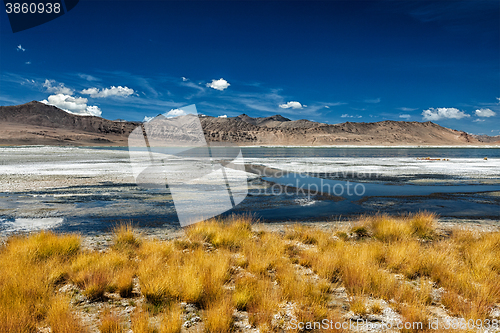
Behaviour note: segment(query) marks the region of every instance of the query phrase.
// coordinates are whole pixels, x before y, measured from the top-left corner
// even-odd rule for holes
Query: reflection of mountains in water
[[[326,145],[465,145],[500,144],[500,137],[476,136],[460,131],[449,129],[430,122],[383,121],[374,123],[356,123],[348,122],[332,125],[310,121],[305,119],[293,121],[280,115],[254,118],[244,114],[236,117],[221,118],[206,116],[199,116],[205,139],[210,142],[231,142],[241,145],[292,145],[297,146]],[[98,117],[74,115],[52,106],[34,101],[23,105],[11,106],[0,106],[0,124],[3,130],[0,136],[0,145],[97,145],[126,146],[128,136],[141,122],[113,121]],[[197,125],[191,120],[195,115],[179,116],[186,118],[186,125],[178,127],[177,132],[166,131],[160,127],[156,129],[158,137],[176,137],[189,136]]]

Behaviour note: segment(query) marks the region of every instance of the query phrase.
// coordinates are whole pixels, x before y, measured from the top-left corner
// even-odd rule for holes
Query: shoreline
[[[311,149],[320,148],[362,148],[385,149],[389,148],[398,149],[430,149],[428,148],[437,149],[451,149],[455,148],[460,149],[500,149],[500,145],[367,145],[312,145],[264,145],[266,144],[258,145],[250,145],[239,143],[228,142],[228,144],[233,144],[240,147],[249,148],[313,148]],[[124,148],[129,147],[126,145],[95,145],[91,146],[85,145],[73,145],[63,144],[59,145],[55,144],[37,145],[8,145],[0,144],[0,148],[4,148],[47,147],[56,147],[60,148],[64,147],[73,148]],[[221,142],[212,142],[216,144]]]
[[[0,246],[4,244],[11,237],[36,235],[42,232],[53,232],[59,235],[79,235],[82,239],[83,246],[90,250],[96,250],[100,251],[109,248],[113,243],[113,230],[105,231],[99,231],[91,234],[87,233],[62,231],[55,231],[51,228],[26,231],[16,231],[9,234],[0,234]],[[264,222],[258,221],[252,223],[252,228],[263,231],[276,232],[280,233],[285,231],[285,229],[298,225],[315,228],[325,231],[333,231],[345,229],[350,229],[358,223],[359,218],[354,218],[349,220],[327,221],[297,221]],[[486,219],[454,218],[447,217],[445,218],[438,218],[436,222],[436,230],[442,233],[447,233],[454,229],[467,230],[483,233],[500,232],[500,220]],[[169,225],[161,227],[144,227],[134,226],[135,230],[145,239],[157,239],[162,241],[179,239],[185,235],[185,231],[187,227]],[[199,222],[191,225],[192,226],[204,222]],[[369,215],[369,217],[376,216],[375,214]]]

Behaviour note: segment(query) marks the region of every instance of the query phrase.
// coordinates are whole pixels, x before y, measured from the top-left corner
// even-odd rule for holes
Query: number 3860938
[[[33,14],[37,13],[42,14],[48,14],[55,13],[57,14],[61,12],[61,3],[6,3],[6,13],[9,14],[13,13],[16,14],[26,14],[30,13]]]

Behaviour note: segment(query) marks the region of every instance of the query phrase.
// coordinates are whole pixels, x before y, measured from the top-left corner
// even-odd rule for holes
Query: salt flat
[[[121,148],[91,148],[31,146],[27,147],[0,147],[0,232],[46,228],[59,228],[67,231],[102,230],[121,221],[134,221],[145,226],[158,227],[176,224],[176,212],[169,190],[146,190],[136,186],[128,150]],[[428,187],[427,192],[444,185],[470,186],[466,192],[479,192],[480,186],[500,184],[500,165],[499,150],[488,149],[490,157],[485,161],[473,148],[459,153],[440,149],[437,153],[443,160],[420,160],[416,156],[426,157],[429,150],[405,149],[406,156],[382,156],[385,152],[376,151],[375,156],[365,156],[372,150],[364,148],[362,155],[357,149],[343,149],[340,156],[327,156],[341,153],[332,149],[300,149],[300,153],[292,148],[287,148],[284,154],[282,148],[242,148],[245,163],[298,173],[317,178],[385,185],[420,185]],[[256,174],[246,173],[249,181],[248,197],[228,213],[251,213],[265,221],[325,221],[362,213],[373,213],[378,211],[394,213],[424,209],[436,212],[444,217],[470,219],[496,219],[500,213],[499,192],[459,194],[453,192],[453,187],[447,188],[446,195],[435,196],[400,197],[396,189],[389,198],[385,192],[358,202],[346,200],[338,202],[319,196],[310,197],[301,194],[287,195],[278,191]],[[202,181],[208,186],[217,182],[216,177],[207,176]],[[194,179],[190,185],[198,185]],[[472,157],[465,156],[474,151]],[[200,213],[204,205],[199,205]]]

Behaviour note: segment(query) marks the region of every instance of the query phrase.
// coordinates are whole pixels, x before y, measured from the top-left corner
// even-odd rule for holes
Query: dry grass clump
[[[285,254],[286,246],[283,241],[282,238],[274,234],[268,233],[263,233],[251,241],[244,243],[243,246],[242,251],[248,261],[248,265],[247,269],[252,273],[264,276],[269,274],[277,265],[279,261],[283,260]]]
[[[374,216],[364,216],[359,220],[358,225],[352,228],[351,232],[356,234],[360,237],[367,237],[371,235],[374,238],[383,242],[396,242],[411,238],[432,239],[435,235],[434,231],[435,229],[436,214],[427,212],[420,212],[401,217],[394,217],[383,214],[378,214]]]
[[[254,325],[262,331],[270,327],[273,316],[277,311],[278,305],[281,301],[281,290],[270,281],[266,279],[258,279],[253,290],[253,296],[247,307],[249,314],[249,322]]]
[[[383,307],[380,301],[377,301],[373,303],[370,308],[370,312],[373,314],[381,314],[383,311]]]
[[[191,241],[198,242],[207,242],[218,248],[225,248],[233,250],[239,249],[245,241],[252,235],[251,230],[251,217],[247,216],[234,216],[228,221],[214,218],[202,223],[198,223],[186,228],[186,235]]]
[[[361,316],[365,316],[369,311],[368,307],[366,305],[366,300],[361,297],[357,297],[351,302],[350,309],[350,310],[356,314]]]
[[[205,331],[209,333],[222,333],[231,332],[234,320],[233,315],[234,307],[230,298],[223,297],[210,304],[205,312]]]
[[[223,285],[230,279],[231,257],[230,253],[223,250],[212,253],[208,253],[199,248],[191,252],[185,252],[177,250],[176,255],[166,256],[152,252],[140,263],[137,271],[141,285],[142,291],[149,303],[157,306],[179,300],[197,304],[203,307],[220,298],[223,293]]]
[[[428,332],[433,330],[429,329],[429,317],[427,312],[425,308],[422,304],[416,302],[412,302],[408,304],[400,304],[397,306],[397,310],[402,316],[406,326],[400,331],[406,333],[421,332]]]
[[[176,305],[172,305],[163,311],[163,315],[160,327],[160,333],[180,333],[183,324],[181,316],[182,316],[182,311],[180,307]]]
[[[105,310],[101,315],[99,329],[101,333],[119,333],[124,332],[124,326],[117,314],[109,310]]]
[[[297,240],[304,244],[313,245],[320,243],[325,243],[329,237],[326,233],[313,227],[307,226],[300,224],[296,223],[292,226],[287,228],[285,236],[285,239]]]
[[[151,322],[150,317],[150,316],[147,311],[136,311],[131,317],[131,323],[132,331],[135,333],[159,333],[158,330],[155,325]]]
[[[410,214],[407,218],[409,221],[412,233],[412,235],[422,239],[433,239],[435,236],[435,232],[437,216],[436,214],[428,212],[418,212],[420,213]]]
[[[84,332],[68,301],[57,292],[63,282],[73,284],[91,301],[106,301],[110,292],[117,292],[122,298],[139,296],[133,293],[135,277],[145,302],[135,310],[131,318],[131,328],[134,333],[150,332],[167,333],[181,332],[183,310],[179,306],[180,302],[196,305],[200,309],[204,329],[208,332],[231,332],[234,328],[234,311],[247,311],[250,323],[263,332],[284,328],[286,323],[277,322],[276,315],[285,306],[292,306],[297,320],[320,321],[325,318],[343,321],[339,310],[331,310],[332,293],[342,287],[352,299],[350,309],[357,315],[379,314],[383,311],[381,301],[369,303],[368,298],[384,300],[408,322],[421,322],[426,326],[431,317],[428,305],[444,305],[449,314],[469,319],[489,319],[492,308],[500,302],[500,232],[490,233],[455,231],[449,236],[439,236],[435,230],[434,214],[419,213],[398,218],[382,215],[361,218],[356,227],[341,237],[337,231],[326,231],[294,224],[283,232],[252,231],[249,217],[210,221],[186,227],[186,237],[170,241],[142,240],[130,225],[115,228],[114,246],[102,252],[81,250],[79,237],[42,233],[27,237],[12,237],[0,249],[0,332],[36,332],[40,326],[49,326],[52,332]],[[107,310],[100,315],[100,331],[105,332],[122,332],[125,326],[113,312]],[[436,299],[435,288],[443,287],[442,300]],[[412,326],[407,332],[423,331]]]
[[[50,307],[47,314],[47,321],[51,328],[53,333],[82,333],[86,331],[80,323],[76,319],[74,315],[70,309],[68,300],[61,297],[55,297],[52,301],[51,299]]]
[[[106,291],[115,291],[118,285],[123,292],[126,293],[126,289],[130,287],[128,284],[131,280],[133,273],[130,262],[127,255],[116,251],[112,251],[101,254],[93,252],[82,252],[76,257],[71,266],[70,278],[78,286],[83,289],[83,293],[92,301],[102,299]],[[117,284],[112,283],[117,278]],[[130,277],[130,281],[126,280]]]
[[[68,328],[74,328],[75,333],[80,331],[79,325],[76,319],[69,315],[69,309],[60,307],[63,302],[56,297],[54,291],[57,285],[65,280],[69,271],[67,264],[73,259],[80,249],[80,240],[78,236],[61,236],[48,232],[43,232],[27,237],[13,236],[0,249],[0,332],[35,332],[38,324],[46,319],[54,325],[53,331],[68,332]]]
[[[79,236],[75,235],[57,235],[51,232],[42,231],[29,237],[17,236],[11,237],[8,242],[8,250],[11,255],[15,256],[15,260],[23,260],[36,261],[45,260],[51,258],[55,258],[63,260],[68,259],[79,251],[81,241]]]
[[[141,244],[141,240],[138,235],[136,230],[133,228],[132,224],[121,224],[114,228],[113,232],[114,234],[114,248],[118,250],[134,250],[138,248]]]

